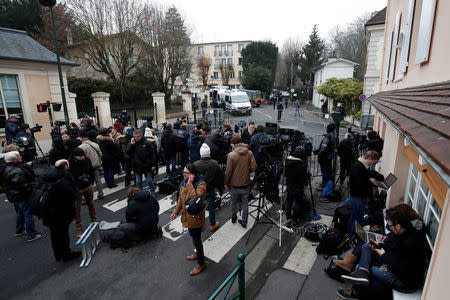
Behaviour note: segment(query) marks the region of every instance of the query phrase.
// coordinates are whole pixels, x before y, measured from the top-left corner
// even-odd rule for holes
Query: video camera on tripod
[[[354,155],[356,158],[360,156],[360,151],[362,151],[367,148],[367,137],[365,134],[361,134],[357,132],[352,131],[352,126],[348,128],[349,137],[351,141],[352,147],[352,151]]]

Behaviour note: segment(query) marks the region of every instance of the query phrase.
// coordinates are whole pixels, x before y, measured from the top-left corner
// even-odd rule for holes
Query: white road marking
[[[113,212],[115,212],[121,209],[126,207],[128,202],[126,198],[121,200],[117,199],[108,203],[104,204],[103,207],[112,211]]]
[[[111,194],[125,189],[124,186],[123,186],[120,185],[116,187],[111,189],[106,187],[107,188],[103,188],[103,193],[104,197]],[[98,191],[95,191],[94,194],[94,200],[97,200],[98,198]],[[125,190],[124,193],[125,195]]]
[[[250,215],[248,219],[247,227],[245,229],[238,223],[233,224],[230,220],[219,228],[216,232],[207,239],[203,244],[205,256],[217,263],[222,259],[247,232],[251,229],[255,222],[254,218],[258,211],[253,211]],[[269,209],[272,205],[267,203],[267,209]]]
[[[299,274],[308,275],[315,261],[317,256],[316,250],[317,243],[312,242],[303,237],[301,237],[299,241],[291,253],[285,264],[283,268],[299,273]],[[330,227],[332,221],[332,217],[328,216],[322,215],[322,219],[316,221],[312,221],[312,223],[322,223]]]
[[[270,119],[272,119],[272,117],[267,114],[266,114],[261,111],[257,109],[253,109],[256,111],[262,114],[263,114]]]

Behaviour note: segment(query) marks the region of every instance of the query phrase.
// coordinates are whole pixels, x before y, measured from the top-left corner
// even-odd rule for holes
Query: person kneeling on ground
[[[159,219],[159,204],[148,190],[140,190],[135,187],[130,187],[127,192],[128,203],[126,211],[126,223],[120,224],[120,229],[124,231],[129,240],[134,242],[138,242],[156,237],[161,237],[162,233],[161,229],[158,225]]]
[[[426,269],[427,243],[425,236],[424,231],[415,229],[412,225],[409,217],[401,213],[395,209],[390,209],[386,211],[386,219],[387,223],[386,228],[391,232],[384,239],[383,243],[377,243],[375,240],[364,244],[361,248],[361,252],[359,258],[359,266],[356,271],[348,275],[343,275],[341,278],[354,284],[351,288],[343,289],[338,289],[337,294],[344,299],[354,299],[371,297],[392,289],[405,293],[411,293],[418,289],[422,286]]]

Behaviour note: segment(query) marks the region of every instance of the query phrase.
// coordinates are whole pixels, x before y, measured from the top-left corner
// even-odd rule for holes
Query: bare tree
[[[219,70],[221,74],[222,80],[222,84],[226,86],[228,86],[230,77],[231,77],[234,72],[233,65],[229,64],[224,64],[226,65],[221,65],[219,66]]]
[[[280,86],[290,88],[295,86],[298,76],[299,60],[303,52],[304,44],[299,40],[295,38],[288,38],[284,43],[282,48],[280,60],[282,66],[278,70],[280,73],[278,77],[279,81],[278,82]]]
[[[124,88],[127,75],[135,68],[140,59],[140,41],[137,34],[141,24],[142,7],[136,1],[130,0],[70,0],[67,3],[81,32],[78,33],[82,41],[79,45],[82,55],[81,59],[86,59],[91,67],[97,71],[106,74],[115,84],[119,86],[121,93],[121,102],[124,103]]]
[[[165,99],[169,100],[172,93],[174,84],[177,77],[186,73],[186,66],[189,66],[190,58],[190,54],[189,50],[190,40],[189,31],[177,9],[173,6],[166,9],[148,4],[144,7],[143,15],[143,23],[140,38],[144,41],[145,47],[143,63],[141,67],[145,70],[141,73],[147,74],[154,80],[158,89],[165,94]]]
[[[356,78],[360,80],[364,80],[364,67],[366,58],[367,50],[365,32],[365,24],[370,17],[370,14],[364,14],[356,20],[344,27],[336,26],[330,34],[330,43],[329,47],[333,50],[335,55],[339,58],[347,59],[355,62],[359,64],[359,66],[356,70]]]
[[[209,70],[212,63],[212,62],[211,58],[204,55],[199,55],[201,56],[197,57],[197,67],[199,71],[199,75],[202,79],[203,86],[207,86]]]

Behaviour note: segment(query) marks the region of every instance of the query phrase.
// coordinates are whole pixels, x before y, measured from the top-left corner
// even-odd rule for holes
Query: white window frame
[[[398,81],[402,79],[407,70],[411,35],[413,19],[415,4],[415,0],[409,0],[408,11],[406,18],[406,23],[404,28],[401,32],[400,36],[401,36],[399,43],[399,47],[401,50],[400,57],[400,61],[399,68],[396,75],[395,81]]]
[[[24,115],[24,109],[22,101],[22,97],[20,89],[19,80],[18,76],[14,74],[6,74],[0,73],[1,76],[7,76],[14,77],[14,78],[16,82],[17,92],[18,92],[20,108],[21,112],[19,113],[12,112],[11,114],[16,114],[23,117]],[[3,108],[5,112],[5,121],[8,120],[9,116],[6,100],[5,93],[0,79],[0,100],[2,103]]]
[[[402,12],[398,11],[396,17],[396,21],[394,29],[394,34],[392,42],[391,53],[391,58],[389,74],[389,80],[393,82],[396,63],[397,49],[398,45],[398,41],[400,26],[401,13]]]
[[[421,214],[418,210],[418,203],[419,193],[425,196],[425,204],[424,211],[422,217],[425,225],[429,226],[429,224],[432,214],[433,214],[440,227],[440,219],[441,219],[432,207],[434,199],[429,188],[426,194],[422,191],[421,184],[423,180],[421,172],[417,170],[417,177],[416,179],[412,171],[416,168],[413,163],[410,163],[408,174],[408,179],[405,192],[404,199],[405,203],[407,204],[411,203],[412,208],[418,213]],[[426,238],[430,247],[433,251],[435,244],[433,245],[431,238],[427,233]],[[415,187],[412,196],[409,192],[412,180],[415,180]]]
[[[421,11],[420,22],[418,32],[417,44],[416,49],[415,64],[420,64],[429,60],[429,51],[431,42],[431,38],[433,27],[435,12],[436,4],[436,0],[423,0],[422,5]]]

